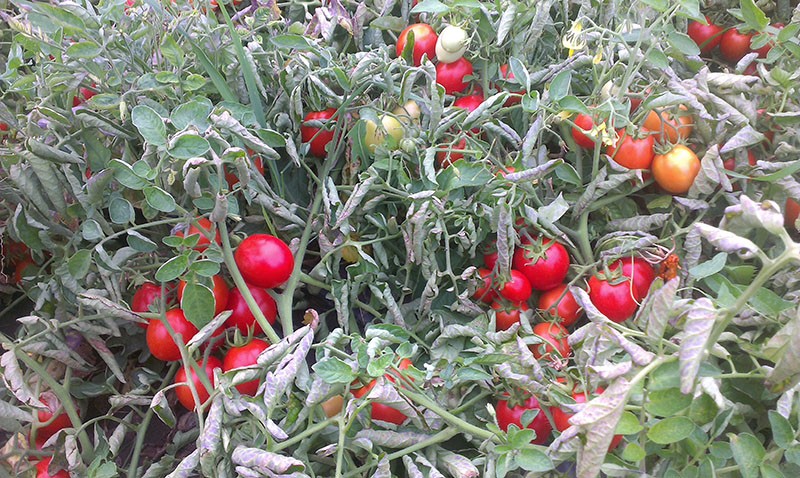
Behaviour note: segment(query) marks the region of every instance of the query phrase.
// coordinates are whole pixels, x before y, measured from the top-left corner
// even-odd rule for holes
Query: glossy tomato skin
[[[268,343],[259,339],[253,339],[248,343],[241,346],[232,347],[226,354],[222,363],[222,368],[225,373],[233,369],[255,365],[260,354],[269,347]],[[259,380],[253,380],[235,386],[242,395],[248,395],[253,396],[256,394],[259,384]]]
[[[594,126],[594,122],[591,116],[587,114],[581,113],[574,119],[575,126],[572,127],[572,137],[577,145],[585,149],[594,149],[596,144],[595,141],[587,136],[583,131],[591,131]]]
[[[527,240],[523,240],[523,245],[515,251],[513,259],[513,268],[524,274],[528,279],[533,289],[539,291],[544,291],[552,289],[562,283],[568,272],[570,264],[570,257],[565,247],[559,243],[546,238],[541,242],[546,248],[542,253],[542,257],[536,257],[526,249]]]
[[[568,342],[569,333],[564,327],[556,323],[547,322],[536,324],[533,328],[533,334],[543,340],[544,343],[532,345],[530,347],[533,354],[536,359],[544,358],[548,360],[559,360],[564,358],[568,358],[571,352],[571,348]]]
[[[187,232],[181,231],[177,232],[175,235],[179,237],[184,237],[184,233],[188,237],[199,236],[197,243],[194,247],[194,249],[201,252],[207,249],[210,244],[209,236],[213,227],[213,226],[210,220],[206,218],[200,218],[196,220],[199,228],[193,224],[190,224]],[[221,243],[221,237],[218,229],[214,237],[214,241],[217,245]]]
[[[432,27],[427,24],[419,23],[417,24],[412,24],[402,31],[398,38],[396,46],[396,53],[399,58],[407,45],[409,32],[413,32],[414,41],[412,57],[415,66],[421,66],[423,55],[427,55],[427,58],[432,61],[436,58],[436,54],[435,49],[438,38],[438,36]]]
[[[512,269],[510,272],[511,277],[509,281],[505,283],[503,287],[499,290],[499,294],[504,298],[514,303],[521,303],[525,302],[530,298],[532,291],[532,287],[526,276],[520,272]]]
[[[521,96],[527,93],[523,90],[519,90],[517,91],[510,91],[511,94],[504,104],[506,107],[515,105],[521,103],[522,99]],[[513,81],[516,79],[508,64],[504,64],[500,66],[500,74],[502,79],[509,81]]]
[[[606,150],[606,154],[619,164],[629,169],[649,169],[654,158],[654,153],[655,139],[653,135],[648,135],[641,138],[635,138],[629,135],[622,129],[617,132],[619,137],[616,146],[609,146]]]
[[[617,284],[612,284],[607,280],[592,276],[588,282],[590,299],[596,308],[613,322],[621,323],[633,316],[637,309],[638,305],[632,291],[632,285],[629,280],[625,280]]]
[[[254,334],[261,334],[263,331],[238,288],[234,288],[230,293],[226,309],[232,311],[231,315],[224,324],[228,327],[235,327],[246,335],[251,328]],[[248,287],[259,308],[269,323],[274,324],[276,320],[277,312],[277,306],[275,301],[265,289],[248,285]]]
[[[237,248],[234,255],[236,264],[243,277],[248,284],[268,289],[280,286],[289,279],[293,271],[295,263],[292,253],[286,243],[274,236],[266,234],[255,234],[246,238]]]
[[[640,301],[646,297],[652,283],[656,277],[656,273],[652,265],[642,258],[636,257],[626,257],[615,262],[608,268],[611,270],[616,270],[622,267],[622,275],[629,278],[633,283],[634,294],[637,301]]]
[[[797,220],[800,215],[800,203],[791,198],[788,198],[785,205],[785,226],[791,231],[796,230],[795,225]]]
[[[38,410],[37,414],[39,423],[45,423],[50,422],[49,424],[41,426],[36,430],[36,445],[40,447],[52,436],[63,429],[72,427],[72,423],[67,414],[63,412],[57,413],[60,408],[60,404],[54,394],[50,393],[44,393],[38,398],[47,408]]]
[[[322,111],[308,112],[304,118],[304,124],[301,128],[301,138],[303,143],[310,143],[310,154],[318,158],[325,159],[327,156],[326,146],[334,139],[334,132],[333,128],[322,129],[319,127],[305,125],[305,122],[316,120],[330,120],[335,114],[337,110],[334,108],[329,108]]]
[[[687,147],[681,144],[677,144],[670,151],[663,155],[656,155],[651,166],[653,176],[658,185],[665,190],[673,194],[681,194],[685,193],[689,190],[701,168],[700,161],[695,153]]]
[[[469,96],[464,96],[457,99],[453,102],[453,107],[461,108],[471,112],[475,110],[482,104],[484,100],[482,95],[467,95]]]
[[[151,282],[145,282],[138,287],[132,299],[131,307],[131,311],[138,313],[149,313],[151,305],[156,303],[162,299],[162,287]],[[164,297],[167,301],[166,305],[170,305],[174,301],[170,299],[171,290],[175,290],[173,284],[165,284]],[[138,326],[144,329],[147,329],[147,324],[142,322],[137,322]],[[154,306],[153,311],[158,311]]]
[[[529,307],[524,303],[506,306],[499,302],[495,301],[491,306],[495,311],[496,325],[496,331],[507,330],[514,324],[520,322],[520,316],[522,312],[529,310]]]
[[[401,412],[385,404],[373,402],[371,406],[371,419],[392,423],[399,426],[403,424],[408,417]],[[373,380],[368,385],[351,390],[355,398],[363,398],[375,385],[377,381]],[[406,358],[402,360],[396,370],[406,370],[412,364],[411,360]],[[395,382],[394,377],[389,372],[385,376],[390,382]]]
[[[473,75],[473,66],[467,59],[463,57],[452,63],[440,63],[436,65],[437,78],[436,82],[444,87],[445,93],[451,95],[465,91],[468,85],[464,77]]]
[[[694,120],[691,114],[687,113],[688,109],[684,106],[680,105],[677,115],[665,110],[658,112],[654,110],[650,110],[643,124],[643,128],[657,134],[658,141],[666,141],[672,144],[677,143],[679,140],[687,138],[691,135],[694,127]]]
[[[555,427],[559,432],[563,432],[570,427],[569,420],[574,414],[567,410],[556,407],[550,407],[551,414]],[[587,397],[585,392],[574,392],[572,396],[575,403],[582,404],[588,402]],[[622,435],[615,435],[612,440],[608,450],[609,452],[614,450],[622,440]],[[595,390],[595,395],[603,394],[604,390],[602,387]]]
[[[194,411],[196,408],[196,403],[189,385],[185,368],[181,367],[176,374],[174,383],[178,385],[175,390],[178,400],[187,410]],[[197,393],[201,405],[205,403],[210,397],[210,392],[203,384],[200,378],[196,373],[194,369],[191,369],[191,379]],[[217,368],[223,368],[222,362],[217,358],[213,356],[209,356],[206,362],[199,364],[204,370],[212,387],[215,385],[213,370]]]
[[[225,310],[229,299],[230,290],[227,284],[221,275],[218,274],[212,277],[212,281],[213,287],[212,291],[215,301],[215,309],[214,316]],[[184,290],[187,284],[185,281],[181,280],[178,286],[177,293],[179,304],[183,299]]]
[[[688,36],[700,47],[701,53],[706,55],[713,51],[721,42],[724,28],[715,24],[706,16],[705,18],[707,25],[696,21],[691,21],[688,26],[687,31]]]
[[[152,319],[147,327],[146,338],[148,347],[152,355],[162,361],[170,361],[181,360],[180,349],[164,324],[161,319]],[[176,334],[181,334],[183,343],[188,342],[199,330],[190,322],[186,318],[181,309],[172,309],[165,312],[165,317]]]
[[[731,28],[722,36],[720,44],[720,53],[726,60],[732,63],[738,63],[745,55],[751,51],[750,47],[752,36],[753,35],[741,33],[737,28]]]
[[[44,458],[36,464],[36,478],[70,478],[69,473],[65,470],[60,470],[54,474],[50,474],[48,470],[51,464],[52,456]]]
[[[484,268],[477,270],[483,280],[483,284],[478,286],[476,290],[471,297],[475,300],[480,300],[488,304],[493,302],[497,294],[492,285],[492,271]]]
[[[462,138],[454,144],[450,145],[440,145],[440,148],[449,150],[445,151],[440,151],[436,153],[436,159],[438,164],[441,169],[445,169],[464,157],[463,153],[458,151],[464,151],[466,148],[466,138]]]
[[[541,445],[547,442],[552,432],[552,426],[542,409],[536,397],[532,396],[523,403],[510,407],[506,400],[498,400],[496,408],[495,406],[499,426],[502,430],[507,432],[509,428],[512,424],[521,429],[525,428],[522,425],[522,417],[525,412],[529,410],[539,410],[539,412],[526,428],[531,429],[535,431],[536,435],[532,443]]]
[[[554,288],[544,292],[540,295],[538,303],[538,308],[551,317],[560,320],[560,324],[564,327],[568,327],[572,325],[579,319],[582,314],[582,309],[577,303],[572,293],[566,284],[560,284]]]

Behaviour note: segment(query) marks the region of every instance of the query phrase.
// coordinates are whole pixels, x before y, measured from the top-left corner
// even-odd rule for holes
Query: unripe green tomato
[[[382,130],[379,130],[377,124],[370,120],[366,120],[366,129],[364,139],[365,144],[371,153],[376,150],[377,146],[385,142],[387,135],[392,138],[395,145],[404,137],[404,128],[402,123],[395,117],[387,115],[382,115],[381,120]]]
[[[406,125],[414,124],[418,124],[421,116],[421,110],[418,104],[413,100],[408,100],[405,104],[394,109],[393,113],[400,121]]]

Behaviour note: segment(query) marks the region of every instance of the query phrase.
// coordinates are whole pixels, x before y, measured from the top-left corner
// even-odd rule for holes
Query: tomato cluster
[[[758,48],[753,48],[752,44],[755,37],[755,33],[743,31],[736,27],[726,27],[716,24],[706,15],[705,23],[694,21],[690,22],[687,28],[687,34],[700,48],[701,54],[710,55],[718,46],[721,57],[735,66],[744,56],[750,53],[757,53],[759,58],[766,58],[768,54],[775,44],[774,40],[770,39],[762,46]],[[785,25],[781,23],[776,23],[765,33],[771,37],[775,36],[772,30],[781,30]],[[756,74],[755,63],[751,63],[745,71],[745,74]]]
[[[158,285],[148,282],[141,284],[134,293],[131,303],[131,311],[142,314],[159,314],[163,310],[163,318],[155,317],[140,325],[146,329],[146,341],[151,354],[156,358],[165,361],[177,361],[182,359],[180,343],[186,344],[199,330],[186,316],[182,308],[186,289],[190,284],[208,287],[214,298],[213,316],[229,310],[230,315],[220,328],[213,332],[208,344],[212,351],[218,350],[229,329],[235,331],[233,342],[221,360],[212,355],[205,358],[197,370],[204,370],[210,385],[214,385],[213,370],[220,367],[224,372],[255,365],[258,357],[269,345],[266,341],[251,336],[264,333],[253,311],[247,303],[244,292],[238,287],[231,288],[222,273],[209,277],[189,275],[175,284]],[[287,244],[278,238],[268,234],[253,234],[244,239],[234,251],[234,261],[255,304],[269,324],[274,324],[277,317],[277,303],[268,290],[282,286],[292,275],[295,263],[293,255]],[[192,364],[187,364],[175,376],[176,394],[180,403],[192,411],[198,406],[189,384],[191,380],[201,405],[209,398],[209,392]],[[175,235],[182,238],[199,254],[203,254],[213,245],[221,244],[220,233],[207,218],[197,219],[186,231],[177,231]],[[236,385],[241,394],[255,395],[260,381],[255,380]]]

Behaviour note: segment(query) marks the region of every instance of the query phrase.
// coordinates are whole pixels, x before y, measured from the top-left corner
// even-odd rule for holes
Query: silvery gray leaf
[[[693,391],[698,371],[702,362],[707,356],[706,346],[717,317],[717,311],[711,301],[707,298],[699,298],[689,310],[684,328],[684,334],[679,353],[680,364],[681,392],[687,394]]]
[[[694,227],[704,238],[719,250],[724,252],[735,253],[740,257],[744,259],[752,258],[761,250],[752,241],[727,231],[702,223],[696,223]]]

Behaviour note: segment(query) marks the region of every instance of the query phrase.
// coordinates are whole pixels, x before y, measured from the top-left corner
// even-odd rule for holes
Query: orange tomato
[[[785,226],[791,230],[795,230],[795,225],[797,220],[800,215],[800,204],[795,200],[789,197],[786,202],[785,209]]]
[[[661,110],[660,112],[653,110],[648,113],[642,126],[646,129],[659,134],[660,141],[667,141],[670,143],[677,143],[680,139],[684,139],[691,135],[694,125],[694,118],[688,111],[687,107],[680,105],[678,114],[676,115],[667,110]]]
[[[656,155],[651,166],[653,176],[656,182],[665,190],[673,194],[682,194],[687,192],[692,185],[701,167],[700,161],[695,153],[686,146],[678,144],[673,147],[670,151],[662,155]]]

